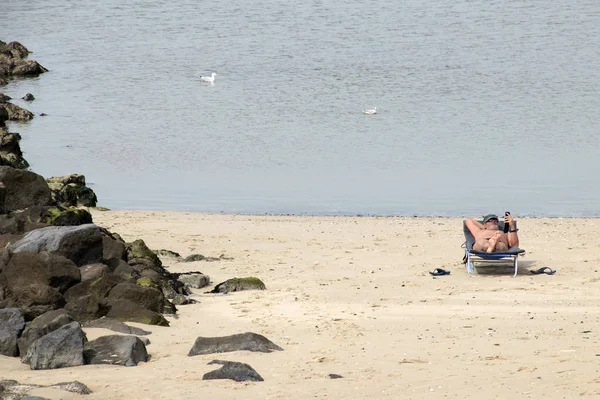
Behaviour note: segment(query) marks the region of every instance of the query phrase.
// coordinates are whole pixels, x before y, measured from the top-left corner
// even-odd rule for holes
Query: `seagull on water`
[[[213,72],[211,75],[212,76],[200,76],[200,80],[203,82],[205,82],[209,83],[214,84],[215,78],[217,75],[217,74]]]
[[[372,107],[374,108],[369,108],[362,111],[364,114],[369,115],[375,115],[377,112],[376,107]]]

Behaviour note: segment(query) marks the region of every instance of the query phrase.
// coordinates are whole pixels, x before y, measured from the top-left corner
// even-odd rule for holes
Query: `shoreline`
[[[444,219],[463,219],[471,217],[477,217],[480,215],[423,215],[385,214],[366,214],[358,213],[354,214],[312,213],[262,213],[240,212],[232,212],[224,211],[220,212],[208,211],[192,211],[182,210],[130,208],[116,209],[99,206],[90,208],[92,212],[135,212],[158,213],[181,213],[211,215],[217,216],[222,215],[232,215],[254,217],[268,216],[279,217],[291,217],[338,218],[395,218],[418,219],[429,219],[433,218]],[[600,219],[600,216],[546,216],[520,215],[513,212],[514,219],[532,219],[536,220],[545,219],[573,219],[577,220],[588,219]],[[501,215],[501,212],[496,215]]]

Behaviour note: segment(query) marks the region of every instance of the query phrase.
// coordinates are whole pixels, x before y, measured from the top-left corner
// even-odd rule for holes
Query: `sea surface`
[[[510,212],[517,216],[600,216],[600,2],[596,0],[428,0],[336,1],[332,0],[180,1],[3,0],[0,9],[0,40],[21,42],[33,53],[29,56],[50,70],[36,78],[14,81],[0,89],[38,116],[28,123],[10,123],[10,131],[22,134],[21,146],[32,170],[46,177],[82,173],[99,198],[99,205],[114,209],[145,209],[251,213],[336,214],[452,216]],[[198,76],[218,73],[214,86],[200,82]],[[19,99],[30,91],[37,99],[29,104]],[[377,115],[365,116],[361,110],[377,106]]]

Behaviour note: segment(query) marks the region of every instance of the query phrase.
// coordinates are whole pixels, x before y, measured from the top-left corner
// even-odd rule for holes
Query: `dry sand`
[[[599,299],[600,219],[519,219],[521,246],[528,251],[520,260],[521,272],[515,279],[508,274],[468,277],[462,262],[462,218],[337,217],[228,215],[176,212],[94,211],[94,221],[130,241],[141,238],[153,249],[170,249],[184,256],[195,253],[217,257],[222,254],[233,259],[214,262],[164,263],[174,272],[197,270],[210,275],[213,285],[194,294],[199,303],[179,307],[178,318],[169,317],[170,328],[132,324],[152,331],[148,350],[153,359],[136,367],[90,366],[33,372],[16,358],[0,357],[0,377],[27,383],[50,384],[78,379],[95,392],[85,399],[537,399],[565,399],[600,397]],[[265,353],[238,352],[190,357],[186,356],[197,336],[221,336],[249,331],[262,334],[285,349],[281,352]],[[266,381],[262,382],[202,381],[203,374],[216,368],[206,364],[214,358],[249,363]],[[238,292],[226,295],[203,293],[215,284],[233,277],[256,276],[264,281],[268,290]],[[31,393],[54,399],[77,399],[83,397],[46,388]],[[548,265],[558,271],[554,276],[528,274],[528,270]],[[431,277],[428,272],[438,267],[452,270],[451,276]],[[100,329],[86,329],[89,339],[113,332]],[[328,374],[339,374],[344,378],[332,380]]]

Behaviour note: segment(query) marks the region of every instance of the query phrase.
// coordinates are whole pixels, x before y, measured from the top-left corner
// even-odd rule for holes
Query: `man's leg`
[[[489,246],[489,242],[488,239],[478,239],[473,245],[473,250],[478,251],[486,252]]]
[[[491,253],[495,251],[498,245],[498,249],[499,251],[502,244],[503,246],[503,244],[500,239],[501,239],[502,232],[496,232],[496,233],[493,237],[489,239],[489,245],[487,249],[485,250],[487,253]]]

